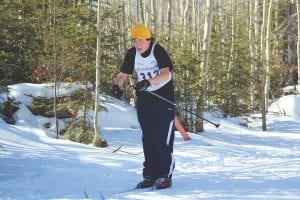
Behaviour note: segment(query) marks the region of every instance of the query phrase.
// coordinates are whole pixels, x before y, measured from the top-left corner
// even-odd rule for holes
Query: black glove
[[[152,84],[147,80],[143,80],[139,82],[137,82],[135,89],[137,91],[144,91]]]
[[[123,92],[120,88],[119,85],[115,84],[114,84],[112,88],[112,95],[117,98],[121,98],[123,94]]]

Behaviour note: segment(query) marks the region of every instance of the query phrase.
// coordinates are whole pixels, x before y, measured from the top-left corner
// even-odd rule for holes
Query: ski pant
[[[139,122],[141,126],[142,132],[142,138],[144,154],[145,161],[144,162],[143,177],[149,177],[155,179],[162,177],[171,176],[175,165],[175,161],[173,155],[174,132],[175,106],[147,92],[142,92],[144,93],[138,94],[137,101],[137,114]]]

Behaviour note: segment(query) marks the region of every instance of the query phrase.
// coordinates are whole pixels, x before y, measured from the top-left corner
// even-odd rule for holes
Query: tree
[[[297,14],[297,26],[298,32],[297,37],[298,35],[297,40],[297,56],[298,72],[298,85],[300,85],[300,77],[299,79],[300,73],[300,4],[299,0],[296,0]]]
[[[253,24],[254,26],[253,7],[253,1],[251,0],[249,0],[248,4],[249,8],[249,28],[248,32],[249,36],[249,47],[251,63],[250,62],[251,77],[254,77],[256,67],[255,64],[255,46],[253,36],[254,31]],[[254,79],[251,80],[250,93],[250,106],[252,110],[255,106],[255,88]]]
[[[260,50],[259,42],[256,41],[260,38],[260,28],[259,23],[260,19],[259,10],[259,0],[254,0],[254,20],[253,24],[254,28],[254,38],[256,38],[257,39],[253,42],[254,44],[254,56],[251,60],[251,63],[254,62],[254,65],[252,69],[253,70],[251,74],[252,80],[254,80],[256,83],[259,78],[256,79],[255,77],[257,76],[258,77],[259,75],[255,75],[259,72],[260,58],[259,54]],[[251,100],[252,108],[256,108],[257,107],[255,101],[256,103],[256,99],[254,95]],[[255,94],[257,89],[254,88],[258,87],[259,89],[259,84],[255,83],[255,86],[253,88],[254,83],[253,82],[253,86],[251,83],[251,87],[252,86],[254,91],[251,92]]]
[[[266,63],[265,72],[266,76],[265,78],[264,95],[265,101],[264,99],[265,104],[265,108],[267,112],[268,110],[269,103],[268,105],[269,99],[270,85],[271,61],[271,48],[270,44],[271,38],[271,18],[272,14],[273,0],[270,0],[269,4],[267,21],[266,30],[266,49],[265,47]]]
[[[276,6],[274,19],[270,18],[267,26],[268,12],[270,17],[273,12],[267,11],[270,0],[246,0],[209,1],[215,4],[214,18],[209,21],[205,16],[207,1],[191,0],[140,0],[136,1],[126,0],[108,0],[101,3],[101,50],[99,62],[101,66],[101,72],[99,76],[99,89],[107,93],[110,89],[113,75],[119,67],[123,59],[124,53],[131,43],[129,35],[133,23],[146,23],[154,34],[156,41],[166,46],[172,58],[174,65],[174,77],[176,101],[187,110],[202,113],[216,105],[223,111],[224,116],[236,116],[249,113],[261,105],[263,114],[267,109],[266,102],[280,95],[280,88],[288,81],[288,70],[284,71],[284,66],[291,71],[296,69],[297,62],[296,57],[300,50],[296,50],[296,16],[299,12],[294,12],[300,1],[271,1]],[[24,81],[46,82],[53,81],[55,73],[58,84],[63,81],[71,82],[78,81],[85,84],[96,82],[95,61],[97,42],[97,0],[80,0],[56,1],[56,20],[53,21],[52,0],[31,0],[25,1],[15,0],[9,1],[5,0],[0,2],[0,75],[1,83],[9,84]],[[181,113],[190,131],[201,130],[202,122],[196,122],[195,117],[186,113]],[[125,86],[126,90],[125,99],[134,99],[134,89]],[[274,61],[274,50],[280,61],[271,66]],[[53,57],[56,53],[56,71],[53,67]],[[56,43],[54,49],[54,22]],[[262,115],[262,127],[266,116]],[[270,37],[266,36],[269,29]],[[298,47],[300,42],[298,32]],[[206,27],[210,23],[211,28]],[[94,107],[90,105],[87,109]]]
[[[261,49],[260,54],[261,52],[261,62],[262,66],[261,67],[261,71],[263,72],[261,76],[261,99],[262,117],[262,130],[265,131],[266,131],[266,107],[265,99],[266,101],[264,89],[265,83],[264,67],[263,67],[265,63],[265,58],[264,54],[266,50],[265,47],[266,42],[265,41],[265,32],[267,13],[267,0],[264,0],[263,3],[263,19],[261,27]]]
[[[101,2],[102,1],[98,0],[97,15],[97,33],[98,31],[97,38],[97,44],[96,63],[96,75],[95,94],[95,99],[94,118],[94,129],[95,133],[94,137],[93,144],[98,147],[105,147],[107,146],[107,142],[104,139],[102,135],[99,130],[98,125],[98,115],[99,105],[100,85],[100,74],[101,56],[100,52],[101,48],[101,11],[100,13],[101,7]]]
[[[167,39],[170,43],[171,42],[172,34],[173,30],[172,32],[172,12],[173,14],[172,10],[173,6],[172,5],[173,0],[169,0],[168,3],[168,35]]]
[[[35,0],[29,0],[25,2],[16,0],[9,1],[5,0],[0,2],[0,50],[0,76],[1,84],[5,85],[23,82],[29,82],[33,80],[31,75],[34,68],[37,64],[37,58],[39,55],[40,45],[42,42],[38,34],[36,23],[34,23],[36,18],[39,14],[40,9],[33,9],[33,7]]]
[[[57,109],[58,87],[57,76],[57,66],[56,62],[57,58],[56,44],[57,40],[56,35],[56,0],[52,0],[53,25],[53,62],[54,80],[54,112],[55,124],[56,138],[58,139],[59,130],[58,129]]]
[[[288,6],[287,13],[288,22],[286,31],[288,43],[287,42],[288,50],[288,60],[289,80],[289,85],[294,85],[295,88],[296,84],[296,78],[297,58],[297,41],[296,37],[297,33],[296,28],[297,30],[296,19],[296,6],[294,1],[290,1],[292,2],[288,2]]]
[[[200,68],[201,72],[205,74],[205,77],[208,77],[208,69],[209,53],[210,47],[209,49],[211,33],[212,22],[214,10],[213,5],[214,7],[213,1],[207,0],[206,1],[206,6],[205,19],[203,37],[203,41],[202,52],[203,56]],[[207,80],[203,79],[201,82],[201,85],[199,85],[199,88],[203,88],[200,91],[200,97],[197,103],[197,115],[203,116],[204,106],[204,105],[207,100],[206,93],[208,85],[207,84]],[[203,124],[203,120],[199,119],[198,118],[196,125],[196,131],[203,132],[204,130]]]

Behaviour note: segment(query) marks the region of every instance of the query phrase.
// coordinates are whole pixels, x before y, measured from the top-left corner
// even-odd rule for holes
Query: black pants
[[[139,122],[141,126],[142,132],[142,138],[145,161],[144,162],[143,177],[149,177],[155,179],[160,177],[171,176],[175,165],[173,154],[174,132],[175,106],[147,92],[143,92],[138,94],[137,103],[137,113]]]

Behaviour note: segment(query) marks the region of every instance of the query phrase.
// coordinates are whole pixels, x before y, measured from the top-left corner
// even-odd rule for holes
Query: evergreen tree
[[[31,75],[34,68],[37,64],[36,58],[38,57],[41,44],[41,41],[38,36],[38,32],[33,22],[35,18],[36,11],[31,5],[33,0],[23,2],[15,0],[5,0],[0,2],[0,39],[0,78],[3,82],[4,85],[21,82],[30,82],[32,79]]]

